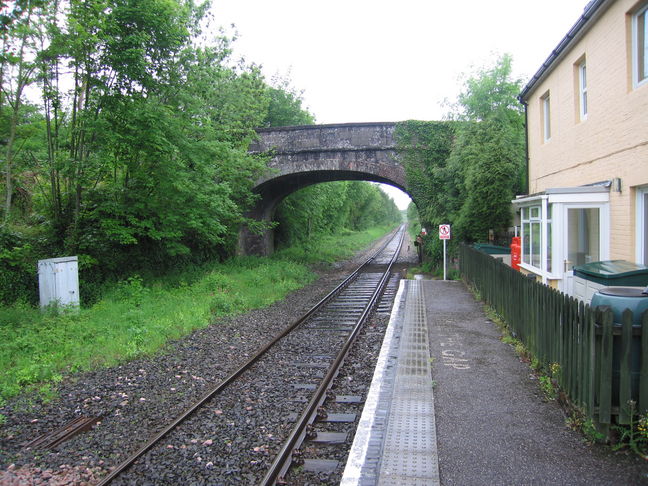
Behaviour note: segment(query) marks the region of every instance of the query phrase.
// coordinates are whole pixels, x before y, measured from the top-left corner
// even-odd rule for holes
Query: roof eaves
[[[564,38],[560,42],[522,90],[518,96],[518,100],[524,104],[528,95],[534,88],[553,68],[555,64],[569,49],[576,39],[581,37],[592,22],[590,22],[605,10],[602,6],[608,6],[616,0],[592,0],[586,6],[582,15],[572,27]]]
[[[540,192],[527,195],[517,195],[515,200],[511,201],[513,205],[523,205],[530,202],[536,201],[551,195],[576,194],[586,194],[609,193],[611,188],[612,182],[611,180],[606,180],[580,186],[572,187],[566,187],[548,188],[545,190]]]

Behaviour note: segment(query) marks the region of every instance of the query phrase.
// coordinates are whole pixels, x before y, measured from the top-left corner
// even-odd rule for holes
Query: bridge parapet
[[[277,155],[302,152],[344,150],[395,150],[394,133],[395,123],[391,122],[381,123],[363,123],[343,124],[313,125],[258,129],[259,139],[251,145],[250,151],[258,153],[273,150]]]

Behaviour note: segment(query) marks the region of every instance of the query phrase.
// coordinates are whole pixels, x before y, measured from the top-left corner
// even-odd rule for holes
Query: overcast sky
[[[231,33],[233,23],[239,37],[234,46],[234,53],[262,66],[268,80],[275,74],[290,76],[293,87],[303,91],[304,105],[315,115],[317,123],[331,123],[441,119],[448,109],[443,100],[454,101],[461,87],[461,74],[469,74],[479,67],[491,64],[499,54],[510,53],[513,57],[514,74],[526,82],[537,70],[582,13],[587,0],[443,0],[334,0],[320,1],[298,0],[213,0],[212,12],[216,23]]]

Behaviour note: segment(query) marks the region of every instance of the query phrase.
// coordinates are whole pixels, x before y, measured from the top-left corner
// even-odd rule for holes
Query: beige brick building
[[[596,261],[619,260],[648,265],[648,0],[594,0],[586,6],[583,14],[520,94],[520,101],[526,106],[529,165],[529,196],[520,197],[513,203],[520,215],[523,246],[522,271],[536,274],[538,278],[569,293],[574,293],[572,267]]]

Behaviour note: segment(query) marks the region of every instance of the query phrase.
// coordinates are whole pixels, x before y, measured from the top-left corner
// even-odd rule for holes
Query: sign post
[[[446,253],[446,240],[449,240],[451,236],[451,226],[448,224],[440,224],[439,227],[439,237],[443,242],[443,280],[446,281],[446,260],[447,262]]]

